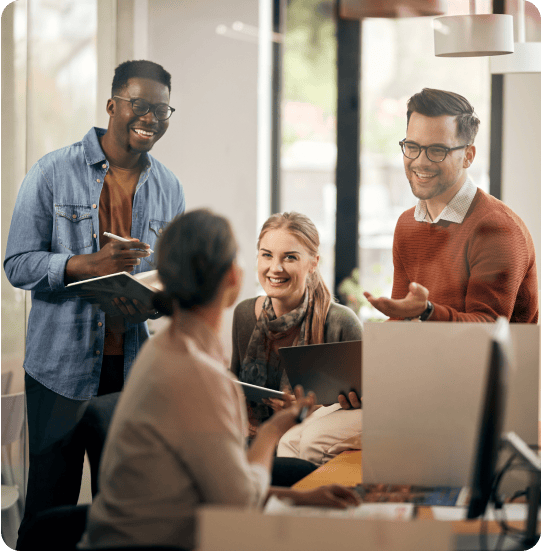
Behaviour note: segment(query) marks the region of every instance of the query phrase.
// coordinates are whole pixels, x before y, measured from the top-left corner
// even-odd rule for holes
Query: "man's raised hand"
[[[383,297],[375,298],[368,292],[364,292],[364,295],[370,303],[378,310],[384,314],[392,318],[414,318],[420,316],[426,309],[429,303],[427,303],[429,292],[425,287],[412,281],[409,285],[409,291],[406,297],[402,299],[395,299]]]

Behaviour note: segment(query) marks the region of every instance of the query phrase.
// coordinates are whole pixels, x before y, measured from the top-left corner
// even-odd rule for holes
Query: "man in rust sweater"
[[[393,247],[394,277],[392,298],[365,296],[373,306],[392,319],[413,319],[441,321],[486,322],[502,316],[512,322],[537,323],[539,314],[537,274],[533,241],[525,224],[512,210],[499,200],[477,188],[466,172],[476,154],[474,141],[480,122],[469,102],[463,97],[455,93],[425,88],[408,100],[406,139],[400,142],[404,157],[405,172],[414,195],[419,199],[418,204],[401,215],[396,226]]]

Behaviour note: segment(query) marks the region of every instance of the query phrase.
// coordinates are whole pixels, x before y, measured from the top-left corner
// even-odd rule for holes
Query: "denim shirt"
[[[105,314],[98,306],[78,297],[65,287],[64,274],[67,261],[74,255],[96,253],[99,249],[99,204],[103,181],[109,165],[98,140],[107,130],[92,128],[80,142],[45,155],[28,172],[18,194],[9,232],[4,268],[8,279],[13,286],[31,291],[32,305],[29,315],[24,368],[29,375],[52,391],[68,398],[86,400],[97,394],[101,370],[105,331]],[[149,244],[154,251],[157,239],[167,224],[186,208],[182,186],[172,172],[147,153],[133,201],[131,236]],[[124,343],[124,374],[125,378],[139,349],[148,336],[148,323],[131,324],[127,322]],[[132,273],[150,270],[152,266],[142,261]]]

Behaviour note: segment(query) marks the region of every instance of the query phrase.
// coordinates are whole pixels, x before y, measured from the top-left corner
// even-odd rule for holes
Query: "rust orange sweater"
[[[534,245],[530,234],[523,221],[504,203],[478,189],[464,220],[461,224],[446,221],[430,224],[414,220],[414,207],[403,213],[399,219],[395,231],[393,247],[394,275],[392,298],[401,299],[407,295],[409,282],[417,282],[429,289],[429,299],[435,305],[430,321],[461,321],[465,322],[492,321],[498,316],[505,316],[510,322],[537,323],[539,314],[538,299],[538,287]]]

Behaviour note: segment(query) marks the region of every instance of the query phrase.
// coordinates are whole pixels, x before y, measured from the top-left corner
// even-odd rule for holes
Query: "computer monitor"
[[[480,420],[471,484],[471,496],[467,514],[467,519],[473,519],[483,515],[491,496],[504,421],[510,359],[510,335],[509,324],[505,318],[499,317],[496,323],[491,341],[491,347]]]

